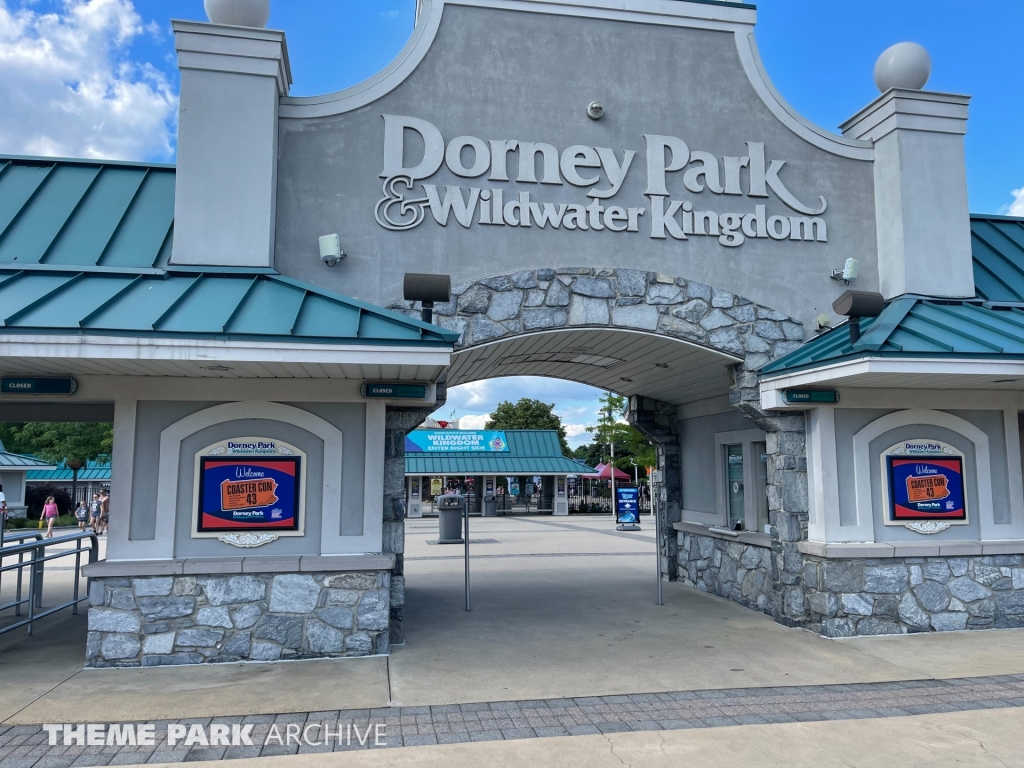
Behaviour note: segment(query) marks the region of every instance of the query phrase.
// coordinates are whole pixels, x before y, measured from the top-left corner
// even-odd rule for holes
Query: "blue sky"
[[[807,119],[832,130],[878,95],[871,78],[874,61],[887,46],[906,39],[923,44],[932,55],[933,73],[927,89],[973,95],[966,149],[971,210],[1024,215],[1024,99],[1020,95],[1023,0],[770,0],[759,5],[756,39],[767,70],[780,93]],[[0,152],[105,157],[173,161],[177,82],[170,18],[205,20],[202,0],[0,0]],[[378,72],[398,53],[412,32],[415,0],[272,0],[270,27],[286,30],[297,96],[319,94],[350,86]],[[597,391],[581,385],[547,380],[500,379],[453,389],[443,415],[475,416],[478,423],[497,401],[527,395],[555,403],[573,432],[572,445],[587,441],[581,427],[594,422]]]

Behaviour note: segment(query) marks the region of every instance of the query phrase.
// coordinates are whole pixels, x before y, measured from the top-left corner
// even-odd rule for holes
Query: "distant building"
[[[80,500],[89,500],[101,490],[110,490],[111,474],[110,459],[89,461],[78,473],[75,503]],[[27,486],[57,485],[71,495],[73,487],[73,471],[63,461],[56,467],[46,467],[28,470],[25,480]]]
[[[8,452],[0,441],[0,487],[7,501],[9,517],[14,518],[24,518],[27,514],[27,508],[25,500],[26,488],[26,474],[32,472],[54,470],[53,466],[37,458]]]

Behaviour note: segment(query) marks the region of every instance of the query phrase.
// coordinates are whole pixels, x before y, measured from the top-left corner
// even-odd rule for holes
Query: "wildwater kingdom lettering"
[[[638,233],[644,216],[650,238],[686,241],[692,237],[715,237],[722,246],[737,247],[749,239],[827,242],[826,199],[819,195],[813,206],[804,203],[786,187],[779,174],[787,161],[767,160],[764,142],[745,141],[746,156],[719,156],[689,147],[683,138],[645,133],[646,200],[643,206],[603,205],[618,194],[636,161],[636,151],[573,144],[560,152],[554,145],[515,139],[485,140],[472,136],[457,136],[446,143],[438,127],[421,118],[384,114],[383,197],[376,203],[375,218],[382,227],[398,232],[419,226],[426,218],[427,209],[438,225],[447,226],[452,219],[463,227],[488,226]],[[494,186],[439,185],[422,182],[439,172],[444,166],[455,177],[505,183],[584,187],[589,203],[535,201],[533,191]],[[753,198],[754,204],[745,211],[720,213],[706,209],[699,199],[674,199],[668,188],[668,179],[678,179],[689,193]],[[773,196],[799,215],[767,215],[766,206],[756,201]],[[419,158],[417,163],[407,162],[407,155]]]

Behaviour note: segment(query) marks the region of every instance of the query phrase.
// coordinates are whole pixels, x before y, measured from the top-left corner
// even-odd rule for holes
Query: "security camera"
[[[345,257],[345,253],[340,246],[340,238],[336,233],[319,237],[320,258],[327,266],[332,267],[336,265],[340,259]]]
[[[842,270],[833,269],[830,276],[834,280],[842,280],[844,284],[848,285],[857,278],[859,270],[859,261],[854,258],[848,258]]]

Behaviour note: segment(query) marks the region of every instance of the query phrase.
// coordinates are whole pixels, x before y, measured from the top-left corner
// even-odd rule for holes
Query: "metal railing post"
[[[18,537],[23,542],[0,549],[0,573],[12,570],[17,570],[16,596],[14,601],[0,605],[0,610],[15,608],[15,616],[20,617],[22,604],[28,604],[28,617],[0,629],[0,635],[26,625],[28,634],[33,634],[34,622],[70,606],[73,614],[78,614],[78,603],[88,599],[88,594],[83,597],[81,593],[82,540],[89,539],[88,561],[91,565],[99,560],[99,538],[93,533],[78,533],[44,541],[41,535],[24,534]],[[43,610],[42,590],[44,585],[45,561],[74,556],[75,561],[74,572],[73,600]],[[60,549],[52,554],[47,554],[47,546],[75,543],[74,548]],[[24,598],[24,580],[23,573],[26,568],[29,572],[28,597]],[[13,558],[16,554],[18,559],[16,563],[4,565],[3,558]],[[34,538],[36,541],[24,542],[26,538]]]

